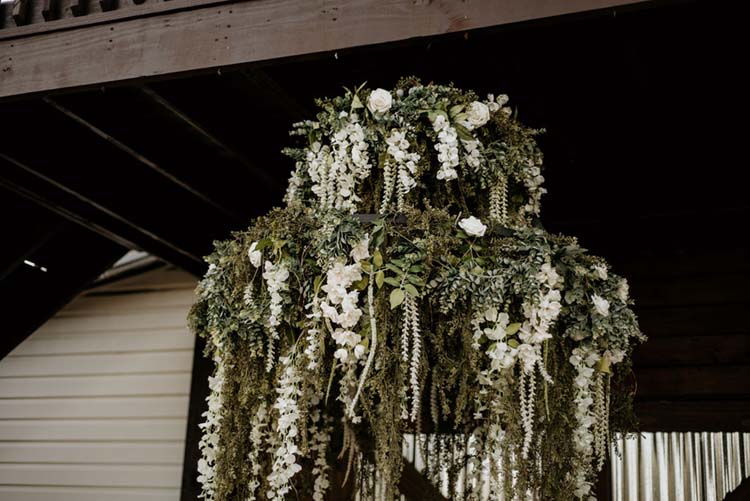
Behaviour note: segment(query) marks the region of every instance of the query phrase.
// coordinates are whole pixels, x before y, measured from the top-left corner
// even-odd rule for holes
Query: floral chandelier
[[[320,99],[317,120],[296,123],[292,132],[300,146],[284,150],[296,163],[282,207],[275,209],[229,240],[217,243],[190,317],[192,329],[208,340],[206,354],[216,363],[200,445],[199,479],[205,500],[323,498],[346,487],[360,499],[393,500],[399,496],[404,433],[413,434],[421,456],[437,467],[425,472],[446,498],[465,499],[592,499],[596,472],[603,467],[612,432],[633,430],[630,360],[633,345],[644,340],[630,305],[627,281],[610,272],[606,262],[580,248],[575,238],[549,234],[537,224],[543,187],[542,156],[533,137],[540,133],[517,122],[503,95],[482,100],[472,92],[406,78],[392,90],[359,88],[332,99]],[[346,469],[343,478],[333,479],[333,469]]]

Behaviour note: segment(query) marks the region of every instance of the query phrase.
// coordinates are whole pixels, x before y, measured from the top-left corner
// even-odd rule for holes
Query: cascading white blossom
[[[432,122],[433,129],[438,134],[438,143],[434,145],[438,153],[438,160],[440,163],[440,167],[436,175],[437,179],[447,181],[455,179],[459,176],[456,168],[459,164],[458,136],[455,128],[451,126],[447,118],[444,114],[437,114]]]
[[[214,339],[214,361],[216,368],[214,373],[208,380],[210,394],[206,399],[208,409],[201,415],[206,419],[199,426],[203,433],[199,445],[201,456],[198,463],[198,481],[202,486],[200,498],[210,501],[215,500],[215,464],[219,443],[219,434],[221,425],[222,391],[224,380],[224,367],[221,346]]]
[[[247,488],[248,488],[248,496],[246,501],[255,501],[257,491],[261,484],[260,480],[261,468],[260,456],[264,451],[264,439],[268,431],[268,410],[265,402],[261,402],[255,414],[252,418],[252,422],[250,434],[250,451],[248,454],[248,461],[251,466],[251,473]]]
[[[580,454],[583,464],[590,465],[592,461],[594,438],[592,430],[596,417],[592,410],[594,400],[593,389],[594,375],[595,371],[594,367],[600,357],[588,345],[583,345],[574,349],[569,361],[577,371],[577,375],[574,381],[575,397],[574,395],[575,415],[577,426],[574,432],[574,443],[576,451]],[[591,494],[592,484],[588,479],[590,471],[585,468],[576,468],[575,473],[575,489],[574,494],[580,499],[588,499]]]
[[[301,394],[299,386],[301,379],[291,357],[282,357],[280,360],[283,370],[276,389],[278,397],[272,406],[278,414],[275,432],[280,439],[280,443],[274,452],[274,460],[272,471],[267,479],[270,487],[266,495],[269,500],[284,500],[286,495],[291,489],[290,481],[294,475],[303,468],[297,462],[297,457],[300,452],[295,440],[299,433],[297,424],[300,419],[300,415],[297,402]]]
[[[387,152],[393,160],[397,170],[396,175],[396,180],[397,210],[402,211],[404,208],[404,200],[407,193],[417,185],[414,177],[420,157],[417,153],[409,152],[409,144],[406,131],[396,129],[392,129],[390,135],[386,138]],[[390,200],[385,198],[383,202],[385,206],[381,211],[385,210]],[[393,189],[391,189],[391,197]]]
[[[368,241],[366,236],[364,241],[354,246],[351,253],[354,263],[348,265],[340,260],[336,261],[326,273],[326,282],[320,289],[326,293],[326,297],[320,304],[321,315],[331,324],[331,334],[338,348],[334,353],[334,358],[338,359],[344,368],[344,374],[340,383],[342,390],[338,397],[347,408],[351,409],[353,402],[353,394],[356,390],[356,379],[354,372],[358,361],[366,352],[361,335],[353,330],[360,320],[363,314],[362,310],[359,306],[359,290],[349,290],[355,282],[362,280],[362,269],[360,261],[369,257]],[[352,420],[359,420],[357,416]]]
[[[270,312],[267,321],[269,335],[268,340],[266,367],[266,371],[270,372],[273,368],[275,361],[275,342],[279,336],[277,329],[282,320],[283,308],[283,299],[282,292],[287,291],[288,287],[287,281],[289,277],[289,272],[286,265],[283,261],[277,264],[275,264],[270,261],[266,261],[264,267],[263,278],[266,282],[268,291],[270,298]]]

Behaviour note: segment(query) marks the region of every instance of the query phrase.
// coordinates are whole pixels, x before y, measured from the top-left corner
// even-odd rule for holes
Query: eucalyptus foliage
[[[591,499],[593,481],[604,460],[612,432],[632,426],[631,394],[627,383],[632,345],[644,340],[630,305],[627,282],[610,271],[605,260],[588,254],[574,238],[549,234],[538,225],[539,203],[544,190],[536,131],[520,125],[503,96],[482,98],[451,86],[423,85],[414,78],[401,80],[394,90],[357,88],[331,99],[320,99],[317,120],[295,124],[292,135],[298,146],[284,150],[296,163],[283,206],[256,220],[249,229],[217,244],[190,317],[193,330],[208,340],[206,354],[216,362],[201,446],[200,479],[206,499],[322,499],[345,484],[362,499],[396,499],[403,466],[403,434],[415,432],[422,456],[431,458],[429,475],[449,497],[472,499]]]

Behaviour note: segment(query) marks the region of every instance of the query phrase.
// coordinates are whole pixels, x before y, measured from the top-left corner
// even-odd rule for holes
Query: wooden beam
[[[635,410],[639,421],[640,431],[649,432],[700,432],[704,431],[721,432],[750,432],[750,400],[711,400],[695,401],[660,400],[656,401],[640,401],[635,403]]]
[[[140,90],[154,102],[156,103],[205,139],[210,143],[224,151],[227,155],[236,160],[261,181],[266,187],[272,187],[276,184],[267,171],[259,168],[243,155],[227,145],[192,118],[154,90],[144,86]]]
[[[522,22],[537,19],[647,3],[643,0],[516,0],[501,2],[494,0],[445,1],[381,0],[256,0],[193,9],[90,26],[84,28],[4,39],[0,43],[0,53],[8,57],[0,76],[0,97],[17,95],[112,82],[318,53]]]
[[[637,386],[636,398],[644,400],[673,399],[687,400],[729,399],[739,399],[750,398],[750,365],[712,365],[702,366],[643,368],[636,368]]]
[[[125,247],[134,248],[141,248],[197,275],[202,275],[205,270],[205,266],[200,256],[171,242],[148,230],[70,188],[63,185],[33,169],[0,152],[0,185],[48,209],[65,218],[89,229]]]
[[[58,234],[37,252],[47,268],[46,273],[24,265],[0,282],[0,301],[3,305],[3,328],[0,337],[0,360],[50,317],[67,303],[126,252],[125,248],[109,240],[76,225],[69,225],[66,230]]]
[[[68,117],[120,150],[158,174],[207,204],[211,206],[230,219],[236,222],[243,222],[244,218],[212,199],[183,181],[183,180],[164,169],[159,165],[88,121],[83,118],[71,110],[61,105],[50,98],[45,98],[44,101]]]

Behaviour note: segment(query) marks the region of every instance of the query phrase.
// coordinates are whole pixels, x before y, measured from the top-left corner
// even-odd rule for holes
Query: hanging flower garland
[[[626,281],[610,272],[606,262],[585,252],[574,238],[549,234],[537,225],[543,188],[542,156],[533,137],[540,132],[524,127],[514,118],[505,95],[483,98],[451,86],[423,85],[414,78],[402,80],[393,91],[359,88],[332,99],[319,100],[316,120],[296,123],[292,134],[301,145],[284,151],[296,161],[282,208],[276,209],[233,238],[217,244],[190,317],[193,330],[210,340],[205,354],[216,362],[201,446],[200,477],[204,499],[289,499],[302,492],[322,501],[329,490],[342,488],[331,479],[332,467],[346,470],[345,480],[362,499],[393,500],[399,493],[403,433],[417,432],[422,455],[445,470],[425,472],[451,496],[481,499],[488,494],[519,500],[531,494],[540,499],[591,499],[593,481],[607,454],[610,434],[632,426],[632,395],[626,382],[633,345],[644,340],[630,306]]]

